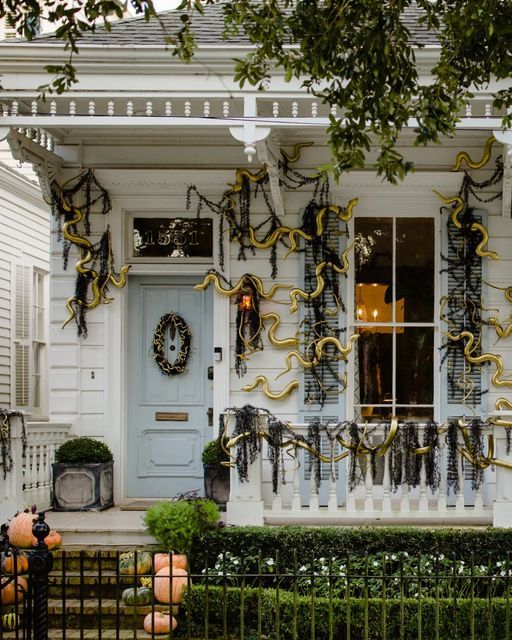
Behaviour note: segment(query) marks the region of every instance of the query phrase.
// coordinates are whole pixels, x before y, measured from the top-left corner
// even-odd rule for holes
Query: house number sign
[[[211,218],[133,218],[133,257],[142,257],[175,258],[196,257],[207,258],[212,256],[213,248],[213,227]]]

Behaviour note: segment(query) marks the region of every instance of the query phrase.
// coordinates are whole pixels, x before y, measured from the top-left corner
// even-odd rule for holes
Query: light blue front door
[[[211,291],[199,292],[192,288],[198,278],[134,276],[129,281],[128,350],[126,361],[128,381],[127,414],[127,451],[128,455],[127,484],[128,497],[171,497],[186,491],[197,490],[203,493],[203,471],[201,456],[203,444],[212,437],[212,428],[209,424],[208,410],[212,405],[213,381],[208,379],[208,369],[213,363],[213,309]],[[191,331],[191,348],[185,372],[177,375],[164,375],[154,358],[152,344],[155,329],[163,315],[174,312],[184,319]],[[170,363],[174,362],[180,350],[178,334],[173,340],[167,330],[164,343],[165,356]]]

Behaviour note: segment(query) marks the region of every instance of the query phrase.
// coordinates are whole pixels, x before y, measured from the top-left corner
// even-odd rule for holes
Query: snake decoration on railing
[[[512,470],[512,462],[495,458],[494,434],[488,434],[487,454],[483,449],[483,429],[504,426],[508,430],[512,428],[512,424],[491,417],[484,421],[475,419],[467,423],[459,419],[440,423],[430,421],[423,426],[423,444],[420,440],[418,423],[414,421],[404,421],[393,418],[384,425],[383,441],[375,444],[371,438],[382,425],[369,423],[360,426],[350,421],[342,421],[323,424],[318,422],[308,425],[307,435],[299,434],[291,423],[279,419],[266,409],[246,405],[242,407],[226,409],[220,424],[221,445],[230,458],[224,465],[236,467],[241,481],[248,481],[248,468],[260,453],[262,441],[267,443],[272,470],[274,494],[277,490],[279,477],[284,483],[284,472],[282,451],[299,463],[298,452],[302,450],[309,456],[309,462],[315,466],[314,475],[318,487],[321,481],[320,464],[327,464],[332,466],[350,456],[349,482],[352,489],[364,476],[364,467],[356,464],[356,460],[367,460],[374,470],[375,458],[390,455],[390,474],[392,490],[396,490],[404,483],[411,488],[419,485],[421,474],[421,459],[425,460],[425,485],[434,491],[439,488],[440,476],[440,438],[445,437],[448,454],[447,488],[457,493],[461,489],[458,478],[457,452],[474,467],[473,488],[479,490],[483,477],[482,471],[492,465]],[[320,447],[322,433],[331,445],[331,455],[326,454]],[[234,419],[234,427],[228,431],[229,419]],[[358,465],[361,473],[360,477],[356,478]],[[510,450],[510,444],[507,440],[507,454]]]

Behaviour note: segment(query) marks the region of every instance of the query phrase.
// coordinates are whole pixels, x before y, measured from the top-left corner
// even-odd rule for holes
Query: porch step
[[[123,511],[118,506],[104,511],[70,512],[58,512],[50,511],[46,512],[46,520],[51,529],[55,529],[61,533],[64,547],[73,546],[87,547],[96,545],[101,547],[110,546],[139,546],[156,544],[156,540],[148,533],[143,521],[145,511]]]

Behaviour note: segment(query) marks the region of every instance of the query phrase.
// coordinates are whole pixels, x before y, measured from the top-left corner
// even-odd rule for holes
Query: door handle
[[[213,409],[214,408],[210,407],[207,409],[208,425],[209,426],[213,426]]]

